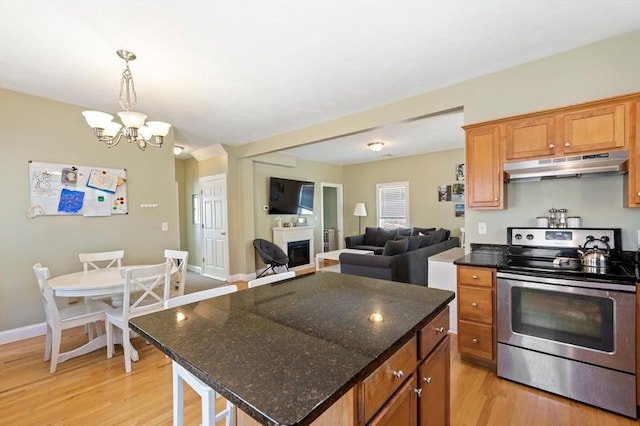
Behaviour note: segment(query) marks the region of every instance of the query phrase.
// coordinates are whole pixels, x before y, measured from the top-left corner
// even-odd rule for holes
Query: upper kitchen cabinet
[[[506,122],[504,126],[505,130],[505,156],[506,160],[518,160],[551,156],[555,155],[556,139],[556,116],[541,116],[539,117],[528,117],[516,120]]]
[[[619,102],[607,105],[600,103],[587,107],[570,107],[547,112],[542,115],[537,113],[505,121],[505,161],[511,161],[573,155],[578,154],[623,150],[627,148],[628,124],[631,119],[629,112],[632,108],[630,103]]]
[[[562,149],[557,149],[567,155],[578,153],[591,152],[607,150],[620,150],[626,148],[625,125],[625,104],[614,105],[590,108],[562,115]]]
[[[506,205],[504,198],[505,193],[502,167],[501,142],[501,125],[489,125],[479,127],[465,126],[466,134],[466,147],[465,152],[466,164],[467,208],[503,209]]]

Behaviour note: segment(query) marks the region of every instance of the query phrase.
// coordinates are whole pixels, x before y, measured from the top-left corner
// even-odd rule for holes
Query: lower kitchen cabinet
[[[461,355],[494,364],[496,360],[495,287],[496,271],[492,268],[459,265],[457,270],[458,282],[457,292],[458,314],[458,349]]]
[[[359,424],[398,426],[449,426],[450,410],[450,338],[447,332],[449,328],[449,308],[447,307],[417,333],[416,337],[405,344],[382,365],[359,384]]]

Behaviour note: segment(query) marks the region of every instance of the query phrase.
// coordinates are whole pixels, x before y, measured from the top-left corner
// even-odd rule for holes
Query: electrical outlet
[[[168,231],[168,223],[166,222],[162,222],[162,231]]]
[[[487,234],[487,224],[484,222],[479,222],[478,225],[478,233],[481,234]]]

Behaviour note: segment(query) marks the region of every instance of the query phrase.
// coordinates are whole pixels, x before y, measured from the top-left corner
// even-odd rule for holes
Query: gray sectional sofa
[[[430,228],[401,228],[392,231],[381,228],[367,228],[364,235],[346,237],[345,241],[348,248],[374,251],[375,255],[365,255],[349,253],[343,253],[339,256],[341,272],[343,273],[421,285],[428,285],[428,257],[455,247],[459,247],[459,239],[455,237],[451,238],[449,230]]]

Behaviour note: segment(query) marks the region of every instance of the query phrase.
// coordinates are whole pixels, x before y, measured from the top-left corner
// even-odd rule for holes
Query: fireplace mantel
[[[310,226],[299,226],[297,227],[276,227],[272,228],[273,236],[273,243],[280,247],[284,252],[288,254],[288,243],[309,240],[309,264],[298,266],[301,268],[314,265],[315,260],[314,247],[314,227]]]

